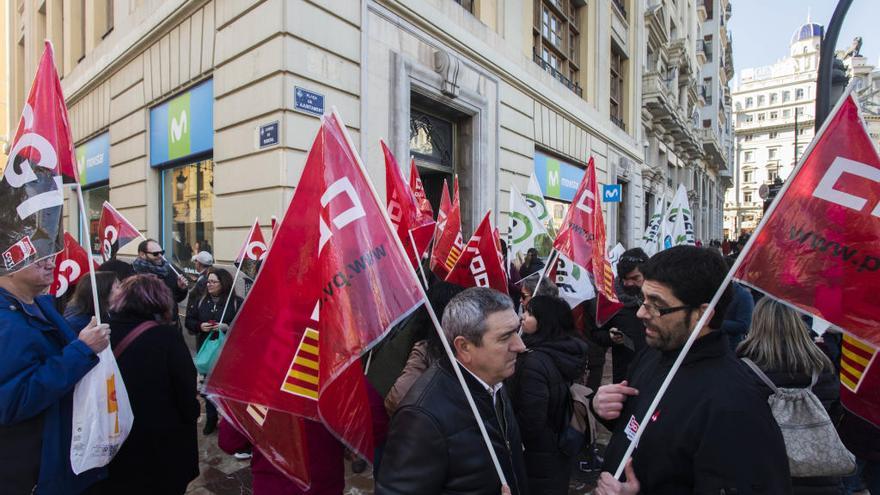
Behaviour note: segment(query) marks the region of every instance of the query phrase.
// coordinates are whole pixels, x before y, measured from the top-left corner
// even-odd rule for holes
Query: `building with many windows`
[[[724,227],[729,238],[754,231],[763,214],[763,199],[759,193],[760,186],[772,184],[776,179],[785,180],[814,136],[814,114],[816,94],[816,81],[823,26],[808,21],[794,32],[789,46],[789,56],[770,66],[744,69],[740,73],[739,85],[733,93],[736,150],[733,187],[729,190],[725,199],[725,212]]]
[[[414,157],[432,202],[438,203],[443,180],[459,176],[466,237],[490,208],[501,230],[507,229],[508,194],[513,184],[525,191],[530,174],[535,173],[558,226],[590,158],[595,159],[599,183],[622,185],[622,202],[603,202],[609,242],[634,246],[641,237],[654,194],[669,198],[680,181],[692,189],[700,239],[719,237],[713,218],[720,214],[714,200],[722,192],[724,97],[729,71],[729,40],[724,30],[729,0],[663,1],[659,11],[636,0],[367,0],[342,2],[327,0],[94,0],[12,0],[6,3],[9,19],[11,123],[16,124],[46,37],[54,43],[58,68],[70,112],[93,237],[102,201],[108,200],[147,235],[157,238],[173,261],[186,265],[195,250],[210,249],[221,262],[233,260],[255,216],[266,224],[271,215],[282,215],[292,196],[319,124],[319,113],[335,107],[346,122],[381,195],[384,191],[384,164],[378,142],[385,139],[402,164]],[[715,58],[697,58],[702,26],[711,24]],[[76,202],[67,200],[68,231],[79,232]],[[705,77],[711,78],[710,103],[701,87]],[[668,106],[666,115],[645,107]]]
[[[643,94],[642,119],[645,152],[644,185],[646,200],[646,218],[654,213],[656,196],[662,196],[667,206],[679,184],[685,184],[693,216],[696,237],[705,240],[722,238],[722,200],[725,189],[729,186],[730,138],[730,102],[728,82],[733,73],[731,39],[726,26],[732,11],[728,0],[701,0],[694,2],[679,2],[668,0],[650,2],[645,14],[647,38],[645,64],[642,77]]]
[[[861,38],[854,40],[854,46],[847,52],[838,54],[847,68],[847,74],[854,87],[854,92],[859,103],[860,108],[868,133],[876,148],[880,151],[880,70],[869,64],[866,58],[859,53]]]

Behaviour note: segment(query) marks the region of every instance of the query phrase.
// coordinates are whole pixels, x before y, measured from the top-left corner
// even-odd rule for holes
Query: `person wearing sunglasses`
[[[624,481],[615,480],[612,474],[620,463],[665,378],[699,319],[708,311],[708,304],[725,278],[728,268],[717,251],[689,246],[677,246],[658,253],[641,265],[643,302],[637,313],[645,326],[646,348],[635,356],[624,381],[600,387],[590,405],[597,418],[614,432],[605,453],[605,461],[597,490],[597,495],[647,493],[714,493],[791,494],[788,459],[781,432],[770,411],[767,401],[770,391],[761,387],[754,375],[732,354],[726,335],[719,331],[731,297],[729,286],[724,292],[670,384],[638,442]]]
[[[136,274],[146,273],[155,275],[160,278],[171,291],[174,298],[175,302],[181,302],[188,295],[186,279],[181,275],[176,274],[165,257],[165,252],[154,239],[147,239],[138,244],[138,257],[133,261],[132,266]]]

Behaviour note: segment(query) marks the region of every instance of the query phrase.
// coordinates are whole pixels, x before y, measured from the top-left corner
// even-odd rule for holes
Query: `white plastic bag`
[[[130,432],[134,419],[127,393],[116,360],[109,346],[98,354],[100,362],[77,383],[74,391],[70,459],[73,472],[79,474],[90,469],[107,465],[121,447]]]

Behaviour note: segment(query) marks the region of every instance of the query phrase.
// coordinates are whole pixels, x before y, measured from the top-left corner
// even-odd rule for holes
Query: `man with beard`
[[[592,332],[592,337],[595,342],[604,347],[612,347],[612,365],[613,383],[619,383],[624,379],[628,367],[633,358],[645,345],[645,327],[637,316],[637,312],[641,306],[641,289],[644,279],[638,267],[648,259],[647,255],[640,247],[624,251],[618,262],[614,288],[618,298],[624,306],[604,325]]]
[[[667,390],[640,439],[623,483],[607,472],[602,474],[596,493],[601,495],[645,493],[660,494],[698,493],[791,494],[788,459],[780,430],[766,403],[771,391],[759,385],[755,376],[731,353],[726,336],[718,331],[731,295],[728,287],[712,312]],[[605,454],[604,471],[614,471],[620,462],[665,377],[726,275],[727,267],[717,252],[690,246],[676,246],[657,254],[641,266],[643,303],[637,314],[645,326],[646,347],[633,359],[626,381],[600,387],[590,404],[595,414],[613,433]]]
[[[181,275],[177,275],[165,258],[165,252],[154,239],[147,239],[138,244],[138,256],[132,264],[134,271],[139,274],[144,273],[152,274],[160,278],[171,291],[174,298],[175,302],[180,302],[187,297],[187,283],[185,278]]]

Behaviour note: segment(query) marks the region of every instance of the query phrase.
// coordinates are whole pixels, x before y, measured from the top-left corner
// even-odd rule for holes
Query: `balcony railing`
[[[616,125],[623,130],[626,131],[626,126],[623,120],[618,117],[614,115],[610,115],[610,120]]]
[[[542,67],[545,71],[549,72],[552,76],[578,95],[580,97],[582,97],[582,89],[577,82],[571,80],[556,69],[548,62],[541,58],[537,52],[533,52],[533,59],[535,63]]]

